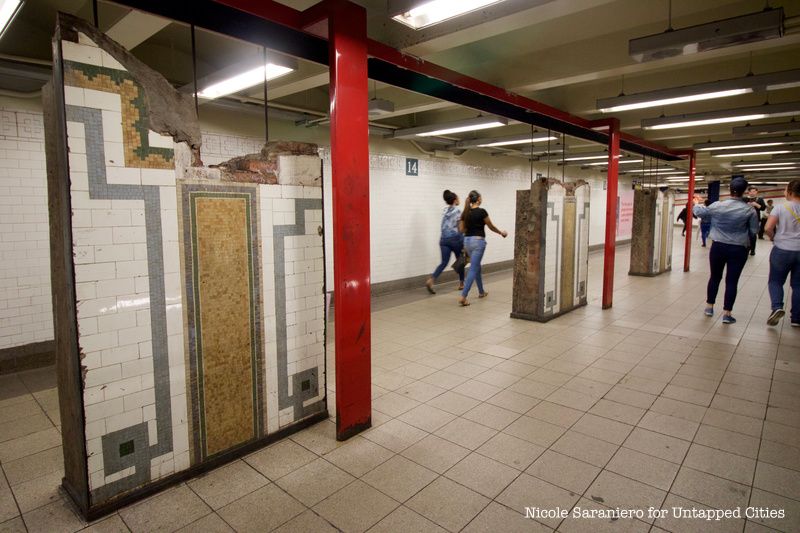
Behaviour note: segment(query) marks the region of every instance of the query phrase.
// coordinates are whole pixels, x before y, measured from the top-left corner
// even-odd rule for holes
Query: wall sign
[[[414,158],[406,158],[405,173],[408,176],[418,176],[419,168],[419,164],[418,159]]]

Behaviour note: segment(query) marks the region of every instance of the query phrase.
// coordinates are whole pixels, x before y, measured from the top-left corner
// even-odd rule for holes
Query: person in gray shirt
[[[791,306],[791,326],[800,328],[800,178],[789,182],[785,192],[786,202],[772,210],[765,226],[765,232],[774,244],[770,257],[770,268],[768,286],[772,311],[767,321],[768,326],[776,326],[785,313],[783,308],[784,288],[787,277],[791,274],[792,301]]]
[[[723,324],[732,324],[736,322],[732,312],[738,289],[738,281],[748,257],[752,239],[758,231],[758,217],[755,209],[742,200],[748,184],[743,178],[737,177],[730,182],[730,198],[716,202],[708,206],[701,205],[702,200],[696,197],[693,201],[693,214],[697,215],[702,221],[711,223],[710,237],[713,242],[709,254],[710,276],[707,288],[707,303],[704,314],[710,317],[714,315],[714,305],[724,270],[726,280],[722,320]]]

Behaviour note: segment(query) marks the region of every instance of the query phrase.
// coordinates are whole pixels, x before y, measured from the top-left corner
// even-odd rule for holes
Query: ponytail
[[[475,190],[471,190],[467,196],[467,199],[461,218],[462,221],[466,221],[469,214],[472,209],[472,204],[477,203],[481,196],[479,192]]]

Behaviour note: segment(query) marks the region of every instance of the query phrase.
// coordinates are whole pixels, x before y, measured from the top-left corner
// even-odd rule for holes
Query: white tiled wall
[[[48,218],[43,126],[41,114],[0,109],[0,349],[53,339],[50,283]]]

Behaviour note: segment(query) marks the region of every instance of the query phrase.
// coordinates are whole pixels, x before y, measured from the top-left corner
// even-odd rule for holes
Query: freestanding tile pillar
[[[510,317],[544,322],[580,306],[586,305],[588,264],[589,207],[590,192],[588,184],[582,180],[563,183],[559,180],[543,178],[535,181],[528,190],[517,191],[517,204],[512,313]]]
[[[634,199],[633,229],[629,275],[656,276],[671,269],[673,237],[672,225],[674,209],[674,194],[668,190],[648,189],[635,190]]]

